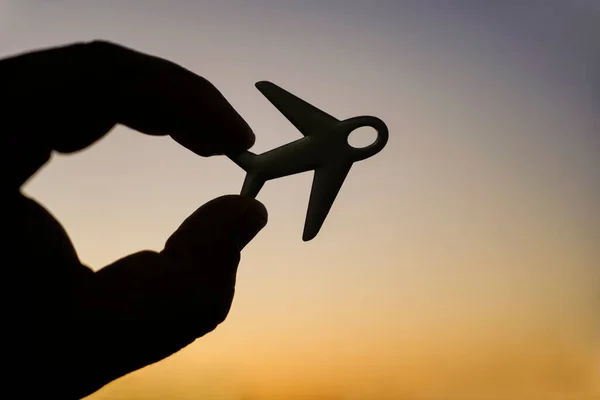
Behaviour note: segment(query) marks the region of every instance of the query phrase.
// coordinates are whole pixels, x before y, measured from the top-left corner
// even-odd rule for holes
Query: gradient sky
[[[600,4],[596,1],[351,1],[246,1],[138,0],[120,1],[0,0],[0,56],[77,41],[105,38],[176,62],[212,81],[253,128],[258,138],[254,150],[260,153],[300,137],[299,132],[253,87],[256,81],[269,79],[341,119],[369,113],[384,119],[390,130],[390,142],[380,154],[353,167],[319,236],[308,244],[300,241],[312,176],[305,174],[269,182],[258,197],[269,209],[270,223],[242,255],[236,298],[227,322],[173,357],[113,382],[89,398],[93,400],[209,399],[240,400],[303,399],[454,400],[590,399],[600,394],[600,129]],[[168,138],[148,137],[119,126],[93,147],[75,155],[58,156],[28,183],[24,190],[47,206],[68,230],[83,261],[96,269],[141,248],[159,250],[170,233],[203,202],[240,189],[245,174],[226,158],[201,159]]]

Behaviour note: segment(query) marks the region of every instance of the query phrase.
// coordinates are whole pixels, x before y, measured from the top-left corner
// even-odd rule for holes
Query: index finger
[[[169,135],[180,144],[199,155],[206,156],[240,151],[250,148],[254,142],[252,130],[219,91],[207,80],[172,62],[104,41],[95,41],[60,47],[19,55],[0,61],[0,80],[5,107],[0,124],[2,148],[8,150],[20,173],[32,173],[50,158],[50,151],[73,152],[85,148],[100,138],[118,123],[150,135]]]

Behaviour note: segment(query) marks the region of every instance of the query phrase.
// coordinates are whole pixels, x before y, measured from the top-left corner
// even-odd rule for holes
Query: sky
[[[506,1],[328,0],[172,1],[0,0],[0,58],[28,50],[102,38],[174,61],[213,82],[256,132],[255,153],[269,150],[302,136],[254,87],[255,82],[268,79],[340,119],[375,114],[389,126],[390,140],[382,153],[354,165],[318,237],[306,244],[301,238],[312,176],[308,173],[268,182],[257,197],[269,210],[269,224],[242,253],[235,299],[228,319],[215,330],[172,357],[117,380],[90,396],[89,400],[219,399],[228,400],[317,399],[340,400],[472,400],[591,399],[600,394],[600,117],[600,2],[590,0]],[[23,189],[45,205],[65,226],[83,262],[96,270],[127,254],[145,249],[160,250],[169,234],[200,205],[213,198],[240,191],[245,173],[224,157],[200,158],[168,138],[149,137],[119,126],[104,139],[76,155],[56,155]]]

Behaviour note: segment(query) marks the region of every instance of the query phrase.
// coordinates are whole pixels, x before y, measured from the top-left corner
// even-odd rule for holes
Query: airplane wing
[[[342,163],[330,164],[316,169],[314,175],[303,235],[303,241],[308,241],[312,239],[317,235],[323,224],[344,181],[353,163]]]
[[[272,83],[267,81],[262,81],[255,84],[257,88],[286,118],[305,136],[309,136],[321,132],[326,132],[331,129],[341,121],[328,114]]]

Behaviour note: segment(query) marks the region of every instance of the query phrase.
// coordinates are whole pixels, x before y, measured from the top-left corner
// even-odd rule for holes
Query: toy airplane
[[[312,170],[315,170],[302,239],[308,242],[318,234],[353,163],[371,157],[383,149],[388,139],[388,128],[382,120],[371,116],[360,116],[340,121],[272,83],[263,80],[254,85],[305,137],[258,155],[249,151],[227,156],[247,172],[240,195],[256,197],[266,181]],[[365,148],[355,148],[349,145],[347,138],[352,131],[363,126],[373,127],[377,132],[377,140]]]

